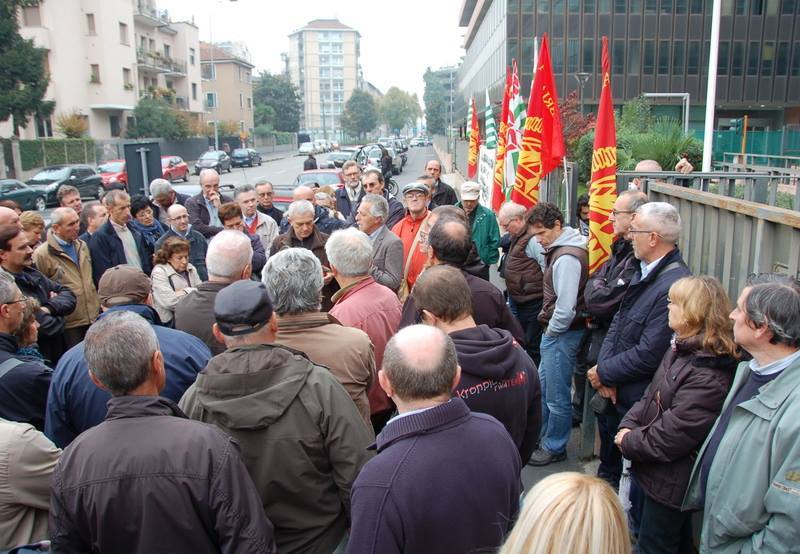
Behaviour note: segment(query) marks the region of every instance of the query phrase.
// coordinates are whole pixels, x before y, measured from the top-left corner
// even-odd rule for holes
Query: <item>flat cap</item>
[[[148,276],[135,267],[127,265],[117,265],[105,271],[98,282],[98,294],[101,304],[106,307],[127,304],[140,304],[144,302],[151,291],[151,282]]]
[[[417,182],[413,182],[408,184],[403,187],[402,192],[404,195],[408,193],[413,191],[422,192],[430,194],[430,189],[425,183]]]
[[[461,189],[461,200],[478,200],[480,196],[481,188],[479,184],[475,182],[471,181],[467,181],[462,184]]]
[[[263,283],[250,280],[239,280],[222,289],[215,298],[214,307],[215,320],[222,334],[229,336],[237,336],[250,334],[257,331],[270,321],[273,311],[273,306]]]

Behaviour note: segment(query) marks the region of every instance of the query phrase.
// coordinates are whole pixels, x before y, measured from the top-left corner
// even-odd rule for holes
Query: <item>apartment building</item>
[[[301,131],[309,133],[315,138],[325,138],[336,136],[341,130],[340,120],[345,104],[353,90],[362,86],[363,78],[360,62],[360,36],[359,32],[335,19],[316,19],[289,35],[290,41],[288,64],[290,80],[299,87],[303,108],[300,124]]]
[[[20,34],[46,50],[45,65],[50,76],[46,99],[56,101],[53,116],[32,121],[21,132],[21,139],[58,136],[55,122],[60,114],[77,112],[87,119],[90,136],[98,140],[123,136],[137,102],[144,95],[157,93],[171,100],[179,108],[199,117],[203,110],[199,60],[198,28],[190,23],[171,23],[166,12],[158,10],[154,0],[57,0],[20,8]],[[9,137],[12,132],[10,122],[0,123],[0,135]]]
[[[201,42],[200,49],[205,109],[205,119],[207,123],[231,121],[238,123],[240,136],[243,132],[252,135],[254,126],[253,95],[253,74],[254,66],[249,60],[249,54],[242,46],[234,43],[226,43],[212,44]]]

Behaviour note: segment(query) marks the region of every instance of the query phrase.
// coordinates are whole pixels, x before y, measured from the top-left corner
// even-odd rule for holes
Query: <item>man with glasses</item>
[[[50,369],[41,363],[30,358],[17,356],[18,342],[14,334],[22,323],[26,300],[12,278],[8,274],[0,273],[0,418],[11,421],[31,424],[40,431],[44,431],[45,409],[52,373]]]
[[[278,235],[278,226],[271,217],[257,212],[257,194],[254,185],[244,184],[237,187],[234,194],[234,200],[240,207],[244,225],[248,233],[259,238],[265,251],[269,249],[273,241]]]
[[[405,209],[401,203],[385,189],[385,182],[381,171],[373,168],[364,172],[362,179],[363,186],[367,194],[381,195],[387,201],[388,207],[388,213],[385,224],[390,230],[404,217]]]
[[[205,261],[208,244],[204,236],[192,228],[192,226],[189,222],[189,218],[187,210],[184,206],[176,203],[169,207],[168,214],[169,229],[156,243],[156,250],[158,250],[167,238],[175,236],[188,241],[190,246],[189,259],[190,263],[195,267],[201,280],[208,281],[208,275]]]
[[[428,205],[430,198],[430,190],[424,183],[414,182],[403,187],[403,194],[407,209],[407,215],[392,228],[392,232],[398,236],[403,243],[403,258],[404,276],[409,292],[417,278],[423,269],[427,256],[419,246],[421,242],[420,231],[429,214]]]
[[[357,162],[353,160],[348,160],[343,165],[343,171],[345,182],[345,186],[335,192],[336,209],[346,217],[353,219],[354,215],[359,203],[366,193],[361,181],[361,170]]]
[[[253,252],[251,264],[253,274],[259,277],[267,259],[267,254],[260,238],[256,235],[250,233],[245,226],[241,210],[238,204],[234,202],[230,202],[220,206],[219,211],[219,217],[224,229],[236,231],[240,232],[246,235],[250,241]]]
[[[429,160],[425,166],[425,173],[433,178],[434,182],[431,201],[437,206],[448,205],[455,205],[458,201],[455,191],[452,187],[440,179],[441,173],[441,163],[437,160]]]
[[[256,182],[255,186],[257,202],[258,202],[257,210],[273,218],[278,226],[280,225],[283,215],[283,211],[273,205],[274,191],[272,183],[265,179],[261,179]]]
[[[681,218],[675,207],[665,202],[651,202],[640,206],[633,215],[627,232],[632,244],[634,272],[620,302],[599,352],[597,364],[588,371],[587,378],[600,395],[610,399],[613,406],[598,416],[601,442],[601,462],[597,474],[614,486],[618,485],[622,467],[620,452],[613,443],[620,419],[642,396],[670,343],[672,332],[668,325],[668,290],[674,282],[690,273],[677,246],[681,230]],[[622,214],[620,209],[615,218],[631,214]]]

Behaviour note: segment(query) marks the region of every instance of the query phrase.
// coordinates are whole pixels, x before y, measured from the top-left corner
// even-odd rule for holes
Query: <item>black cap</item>
[[[269,322],[273,312],[272,304],[263,283],[250,280],[241,280],[228,285],[217,294],[214,304],[214,311],[216,322],[222,334],[229,336],[236,336],[250,334],[258,330]]]

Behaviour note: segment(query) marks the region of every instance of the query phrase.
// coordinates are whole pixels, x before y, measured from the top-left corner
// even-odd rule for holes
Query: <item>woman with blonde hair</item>
[[[631,546],[627,525],[618,497],[606,482],[594,476],[572,472],[564,472],[548,476],[533,487],[527,494],[517,522],[498,554],[630,554]]]
[[[20,216],[20,223],[27,238],[29,246],[34,249],[40,245],[46,237],[43,237],[44,230],[46,226],[44,219],[38,211],[24,211]]]
[[[632,485],[643,491],[639,520],[638,551],[642,553],[674,553],[693,552],[691,514],[680,510],[696,455],[719,415],[732,382],[738,359],[738,350],[733,338],[730,301],[718,280],[708,276],[689,276],[676,281],[669,290],[669,326],[674,332],[672,348],[667,351],[643,398],[632,407],[620,423],[615,442],[625,457],[631,461]]]
[[[154,255],[154,268],[151,274],[153,302],[154,306],[163,324],[171,322],[174,316],[174,310],[180,298],[193,291],[201,281],[197,271],[189,261],[190,246],[188,241],[179,237],[168,237]]]

